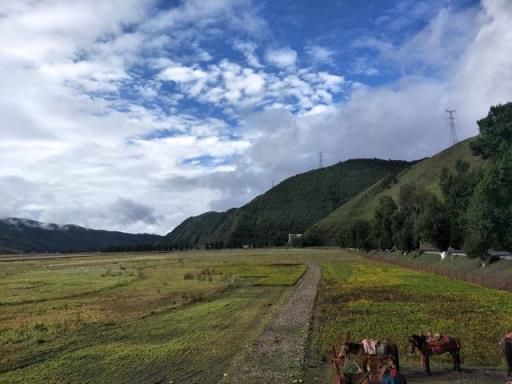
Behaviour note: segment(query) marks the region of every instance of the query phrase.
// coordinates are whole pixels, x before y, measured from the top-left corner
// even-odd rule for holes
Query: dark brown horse
[[[367,366],[374,371],[382,367],[383,359],[386,360],[391,357],[398,371],[399,369],[399,352],[398,348],[395,344],[387,342],[382,342],[382,352],[377,355],[368,355],[366,352],[362,343],[358,343],[346,341],[341,346],[339,356],[348,357],[349,355],[353,355],[360,370],[366,371]]]
[[[508,377],[512,375],[512,333],[510,333],[506,335],[501,339],[499,344],[501,352],[507,364]]]
[[[450,353],[454,362],[454,371],[460,371],[460,355],[461,345],[459,339],[448,336],[441,336],[437,338],[429,338],[424,335],[413,335],[408,339],[409,345],[409,352],[413,354],[415,349],[418,349],[421,355],[422,361],[425,367],[425,371],[429,374],[431,373],[430,366],[430,355],[437,355],[446,353]]]

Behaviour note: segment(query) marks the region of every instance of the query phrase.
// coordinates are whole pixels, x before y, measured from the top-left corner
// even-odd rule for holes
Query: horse
[[[460,355],[461,345],[460,341],[456,338],[448,336],[441,336],[435,340],[429,339],[424,335],[413,335],[408,338],[409,346],[409,352],[414,354],[415,348],[419,350],[427,374],[431,374],[430,365],[430,355],[437,355],[446,353],[450,353],[454,362],[454,371],[461,371],[460,362]]]
[[[507,364],[507,372],[508,376],[512,376],[512,333],[510,333],[506,335],[501,339],[499,344],[501,352]]]
[[[333,344],[332,349],[331,362],[334,366],[336,371],[335,384],[381,384],[385,382],[390,382],[394,384],[407,384],[406,377],[398,372],[395,378],[385,378],[385,374],[391,370],[394,366],[393,358],[389,356],[388,357],[380,356],[381,357],[370,356],[375,359],[380,359],[382,365],[374,371],[370,370],[366,372],[359,372],[347,374],[342,373],[342,366],[344,366],[347,355],[342,355],[338,353],[335,346]],[[387,380],[394,380],[392,381],[385,381]]]
[[[365,370],[364,367],[370,367],[370,369],[375,370],[380,367],[383,359],[392,358],[397,370],[399,370],[399,352],[398,348],[395,344],[387,342],[386,341],[381,343],[382,348],[382,352],[377,355],[371,355],[367,354],[362,343],[349,342],[348,340],[341,345],[340,356],[344,356],[353,355],[360,370]]]

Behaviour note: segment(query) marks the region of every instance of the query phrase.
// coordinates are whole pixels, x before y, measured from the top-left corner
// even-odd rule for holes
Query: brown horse
[[[332,349],[331,363],[335,366],[336,373],[334,384],[380,384],[387,369],[392,368],[394,364],[393,357],[381,357],[371,356],[371,358],[380,360],[380,367],[374,371],[370,370],[367,372],[361,372],[346,374],[342,374],[342,367],[344,366],[347,355],[340,355],[337,351],[335,346],[333,344]],[[406,378],[402,374],[398,373],[398,382],[401,384],[407,384]]]
[[[454,362],[454,371],[461,371],[460,362],[460,354],[461,346],[460,341],[456,338],[445,336],[441,336],[435,339],[430,339],[424,335],[413,335],[408,339],[409,345],[409,352],[413,354],[415,349],[418,349],[421,355],[422,361],[425,367],[426,373],[431,374],[430,365],[430,355],[437,355],[446,353],[450,353]]]
[[[362,343],[358,343],[346,341],[341,346],[339,356],[348,357],[349,355],[353,355],[360,370],[366,371],[368,366],[374,372],[382,366],[383,361],[387,361],[390,356],[398,371],[399,369],[399,352],[398,348],[395,344],[387,342],[382,342],[382,353],[378,355],[368,355],[366,352]]]
[[[512,333],[510,333],[506,335],[501,339],[499,344],[501,352],[507,364],[508,377],[512,375]]]

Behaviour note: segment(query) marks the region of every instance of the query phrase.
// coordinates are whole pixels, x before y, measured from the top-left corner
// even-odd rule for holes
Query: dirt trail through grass
[[[282,307],[257,341],[251,351],[241,361],[237,362],[231,371],[222,383],[242,383],[249,384],[256,383],[260,384],[267,383],[277,384],[295,382],[301,382],[303,375],[304,358],[306,349],[310,321],[321,276],[321,268],[315,264],[309,264],[306,272],[302,278],[297,284],[287,303]]]

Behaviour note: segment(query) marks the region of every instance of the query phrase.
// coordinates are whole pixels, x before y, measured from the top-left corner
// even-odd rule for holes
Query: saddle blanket
[[[375,340],[371,339],[363,339],[361,342],[363,346],[365,353],[369,354],[370,355],[375,355],[376,353],[376,347],[377,343]]]
[[[448,336],[438,335],[427,337],[426,341],[430,350],[435,353],[436,352],[441,352],[448,349],[456,349],[457,345],[456,341]]]

